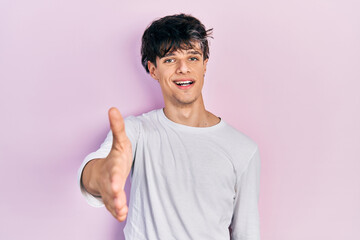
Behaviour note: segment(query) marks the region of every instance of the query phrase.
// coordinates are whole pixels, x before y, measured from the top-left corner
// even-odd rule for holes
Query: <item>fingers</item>
[[[128,211],[128,209],[126,195],[125,191],[121,191],[121,193],[114,200],[115,209],[117,216],[116,218],[120,221],[124,221],[126,219]]]
[[[109,212],[119,221],[123,221],[126,219],[128,210],[126,195],[124,188],[125,182],[123,185],[121,180],[120,182],[121,177],[120,173],[116,171],[115,167],[112,171],[108,172],[103,175],[101,186],[102,192],[101,190],[101,195],[104,203]]]
[[[104,198],[104,203],[109,212],[119,221],[125,221],[128,212],[128,208],[127,204],[125,191],[122,191],[114,198],[111,197],[105,200]]]
[[[131,168],[132,158],[132,154],[131,143],[126,134],[124,120],[117,108],[114,107],[110,108],[108,113],[109,117],[110,125],[113,135],[113,142],[112,149],[106,159],[104,166],[102,175],[104,180],[102,183],[102,190],[101,195],[106,207],[115,218],[120,221],[124,221],[126,218],[128,210],[125,191],[124,190],[126,180]]]
[[[125,188],[126,181],[126,177],[121,176],[120,171],[119,169],[114,168],[113,170],[112,168],[111,179],[110,178],[111,186],[111,190],[116,194],[117,194],[122,190]]]
[[[113,147],[122,149],[122,146],[121,146],[123,142],[128,141],[128,138],[126,134],[124,121],[122,116],[117,108],[113,107],[109,109],[108,116],[109,114],[110,127],[112,131],[113,135]]]

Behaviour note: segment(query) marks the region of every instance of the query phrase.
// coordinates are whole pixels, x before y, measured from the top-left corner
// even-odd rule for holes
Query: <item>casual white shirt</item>
[[[131,172],[131,188],[128,217],[124,230],[125,238],[131,240],[155,240],[162,239],[167,240],[176,239],[183,240],[187,239],[204,240],[260,240],[260,232],[258,207],[260,172],[260,156],[257,144],[247,136],[234,128],[222,120],[214,126],[202,128],[186,126],[173,122],[166,117],[162,108],[136,117],[131,116],[125,119],[125,126],[127,135],[131,141],[134,160]],[[110,151],[112,144],[112,134],[110,131],[104,142],[98,150],[88,155],[79,169],[79,184],[82,171],[87,162],[96,158],[105,158]],[[91,206],[103,206],[102,200],[89,194],[81,185],[81,191]]]

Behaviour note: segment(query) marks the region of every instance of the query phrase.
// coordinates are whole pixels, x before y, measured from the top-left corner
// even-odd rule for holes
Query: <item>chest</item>
[[[231,154],[222,143],[208,135],[200,135],[184,133],[180,133],[175,131],[153,131],[139,138],[135,161],[135,170],[142,181],[147,181],[147,184],[156,183],[158,187],[164,189],[175,188],[179,191],[185,192],[188,191],[194,191],[199,194],[209,197],[213,194],[218,194],[214,190],[220,191],[223,196],[229,197],[234,194],[234,187],[236,180],[236,174],[232,163]]]

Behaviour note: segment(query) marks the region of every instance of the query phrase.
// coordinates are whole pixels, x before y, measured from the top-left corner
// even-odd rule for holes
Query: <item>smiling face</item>
[[[182,107],[191,105],[198,102],[202,102],[202,95],[201,93],[204,81],[204,76],[208,59],[204,61],[202,52],[199,44],[193,44],[195,48],[185,49],[179,49],[175,51],[170,51],[162,58],[156,57],[156,66],[148,60],[148,68],[151,76],[159,82],[163,94],[164,100],[166,106],[172,105],[176,107]]]

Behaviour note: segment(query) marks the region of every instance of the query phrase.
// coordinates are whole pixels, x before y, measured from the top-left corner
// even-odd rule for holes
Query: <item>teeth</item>
[[[181,86],[185,86],[189,85],[193,83],[193,81],[180,81],[178,82],[174,82],[178,85]]]

